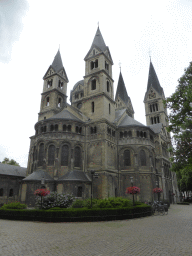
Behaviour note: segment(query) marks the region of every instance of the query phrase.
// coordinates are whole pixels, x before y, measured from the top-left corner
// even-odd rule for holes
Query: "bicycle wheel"
[[[165,212],[164,208],[159,208],[158,211],[161,216],[162,216],[166,213]]]

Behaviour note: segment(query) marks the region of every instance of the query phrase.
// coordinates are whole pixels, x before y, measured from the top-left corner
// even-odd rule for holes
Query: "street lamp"
[[[160,201],[160,193],[156,193],[158,194],[158,201]],[[158,187],[158,181],[156,179],[156,187]]]
[[[95,173],[95,171],[93,170],[91,170],[92,181],[91,182],[91,207],[92,209],[92,204],[93,190],[93,177]]]
[[[131,181],[131,185],[133,188],[133,177],[130,177]],[[133,200],[133,207],[135,205],[134,200],[134,194],[132,190]]]

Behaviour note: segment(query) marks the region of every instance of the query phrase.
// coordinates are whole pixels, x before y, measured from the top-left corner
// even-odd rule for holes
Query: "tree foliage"
[[[4,164],[8,164],[11,165],[20,166],[19,163],[18,163],[14,160],[13,159],[9,160],[9,158],[3,158],[5,159],[1,162]]]
[[[171,170],[177,172],[178,184],[181,191],[188,190],[192,190],[192,105],[192,61],[187,69],[185,69],[184,75],[177,81],[179,82],[175,92],[171,96],[167,98],[165,102],[168,109],[170,110],[169,119],[170,124],[168,128],[168,131],[173,133],[173,146],[170,150],[174,156],[171,159],[173,164]]]

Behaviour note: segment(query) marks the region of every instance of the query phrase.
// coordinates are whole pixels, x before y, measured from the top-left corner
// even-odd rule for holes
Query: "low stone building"
[[[85,58],[85,74],[82,80],[77,82],[70,93],[71,104],[67,104],[67,87],[68,79],[59,50],[44,76],[43,90],[41,98],[41,103],[38,121],[35,125],[35,134],[31,138],[27,172],[27,177],[22,180],[22,186],[21,201],[34,206],[34,191],[43,185],[52,191],[57,191],[61,193],[73,193],[75,197],[86,198],[91,197],[91,183],[93,177],[93,197],[105,198],[117,196],[128,197],[125,193],[126,188],[131,186],[131,177],[133,177],[133,184],[141,188],[141,194],[136,198],[142,201],[154,199],[152,191],[156,186],[163,188],[163,198],[172,202],[173,198],[172,194],[178,195],[178,189],[175,174],[170,172],[169,152],[167,150],[171,145],[170,135],[165,128],[168,126],[167,111],[163,103],[165,96],[151,61],[150,63],[147,90],[144,96],[144,101],[147,125],[142,124],[134,119],[134,110],[123,79],[122,73],[120,72],[116,93],[114,98],[114,88],[112,74],[112,68],[113,62],[109,48],[105,43],[99,28],[98,28],[92,44]],[[91,171],[99,176],[91,175]]]
[[[5,203],[19,201],[20,199],[21,189],[20,191],[21,186],[20,186],[22,179],[23,179],[27,176],[26,175],[27,168],[24,168],[12,165],[4,164],[0,163],[0,205]]]

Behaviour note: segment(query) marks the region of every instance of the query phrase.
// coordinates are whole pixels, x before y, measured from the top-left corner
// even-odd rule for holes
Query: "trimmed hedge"
[[[5,210],[0,210],[0,218],[2,219],[21,220],[32,221],[55,222],[61,222],[94,221],[101,221],[118,220],[136,218],[148,216],[151,216],[152,214],[151,206],[143,204],[144,205],[138,205],[134,207],[117,208],[95,209],[90,209],[84,208],[76,209],[70,208],[57,210],[59,209],[39,210],[11,210],[13,209]]]

